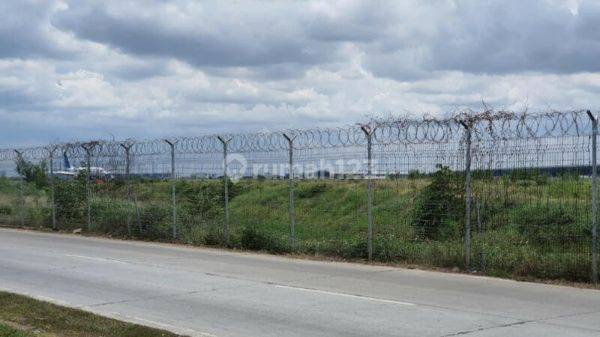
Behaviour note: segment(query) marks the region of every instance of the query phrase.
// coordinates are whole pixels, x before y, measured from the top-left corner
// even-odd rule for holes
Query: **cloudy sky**
[[[0,7],[0,147],[6,147],[76,139],[137,137],[141,138],[239,131],[270,130],[281,128],[346,124],[381,115],[444,115],[465,107],[480,108],[482,100],[496,107],[531,110],[585,108],[600,109],[600,1],[519,0],[481,1],[440,0],[424,1],[205,1],[179,0],[129,1],[1,0]]]

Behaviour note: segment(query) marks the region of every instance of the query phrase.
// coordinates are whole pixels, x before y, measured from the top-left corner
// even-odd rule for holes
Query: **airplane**
[[[65,170],[55,171],[54,174],[58,176],[69,177],[74,177],[80,174],[85,174],[87,167],[83,166],[77,167],[71,166],[68,158],[66,153],[63,153],[63,164],[66,169]],[[90,177],[104,178],[111,175],[109,171],[101,167],[90,167]]]

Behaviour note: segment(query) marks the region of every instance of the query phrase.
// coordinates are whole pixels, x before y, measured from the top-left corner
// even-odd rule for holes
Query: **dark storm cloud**
[[[374,39],[365,45],[365,65],[378,76],[410,81],[419,76],[427,77],[433,71],[459,71],[467,73],[504,74],[527,72],[560,73],[595,72],[600,70],[600,29],[597,24],[600,20],[600,3],[591,1],[583,2],[578,7],[568,8],[567,2],[543,0],[525,1],[471,1],[437,2],[437,6],[431,6],[431,15],[424,15],[408,24],[398,24],[392,28],[388,27],[387,32],[395,30],[398,34]],[[433,14],[438,8],[438,15]]]
[[[238,22],[239,17],[228,19],[226,12],[214,13],[225,15],[218,20],[211,18],[210,8],[205,11],[202,16],[188,22],[162,21],[150,16],[133,13],[116,13],[100,3],[92,4],[73,2],[69,10],[57,13],[52,21],[55,26],[73,33],[80,38],[108,45],[130,54],[141,55],[170,57],[182,60],[199,67],[237,67],[241,66],[252,67],[271,67],[278,64],[291,63],[302,65],[326,62],[334,58],[336,49],[315,41],[304,39],[302,31],[296,30],[296,24],[278,30],[269,26],[269,22],[261,22],[259,17],[251,17],[248,22]],[[213,20],[216,26],[208,27],[203,25],[205,20]],[[291,18],[290,22],[294,23],[295,18]]]
[[[138,3],[139,11],[119,7],[118,2],[73,1],[68,10],[58,12],[51,18],[54,26],[74,34],[79,38],[105,44],[132,55],[175,58],[219,74],[217,68],[247,67],[249,76],[260,78],[287,78],[300,76],[307,68],[349,58],[341,52],[343,43],[353,43],[364,55],[364,65],[377,76],[406,80],[428,77],[428,72],[453,70],[474,73],[502,74],[529,71],[565,73],[600,70],[600,29],[596,23],[600,21],[600,6],[591,2],[582,3],[575,14],[565,3],[546,0],[526,1],[446,1],[393,3],[376,1],[368,2],[315,3],[288,3],[286,7],[279,3],[260,2],[228,3],[204,2],[195,19],[157,17],[156,11],[145,11],[144,5],[162,8],[162,3]]]
[[[82,39],[104,44],[132,55],[174,58],[217,73],[217,68],[247,67],[249,76],[278,79],[300,76],[308,67],[349,58],[341,52],[342,43],[354,43],[364,54],[364,65],[378,76],[409,80],[428,76],[427,72],[451,70],[475,73],[508,73],[532,71],[564,73],[600,70],[600,25],[600,4],[589,1],[581,3],[575,12],[562,2],[545,0],[519,1],[460,1],[404,2],[400,3],[355,1],[336,3],[288,3],[250,2],[230,3],[204,2],[196,17],[178,18],[160,14],[167,4],[159,2],[122,2],[70,1],[68,9],[51,11],[55,6],[52,2],[10,1],[0,3],[0,11],[11,14],[0,25],[0,55],[6,57],[65,56],[65,52],[48,37],[47,24]],[[130,73],[122,72],[124,77],[143,77],[152,73],[150,68],[139,67]],[[190,2],[174,2],[181,7],[189,6]]]
[[[50,10],[54,4],[50,1],[10,0],[0,1],[0,13],[2,13],[0,23],[0,58],[7,58],[11,57],[15,58],[48,57],[61,58],[69,56],[68,51],[62,48],[50,35],[48,29],[48,17]]]
[[[537,71],[553,73],[565,73],[600,70],[600,64],[597,60],[600,55],[600,30],[595,27],[600,20],[599,6],[590,2],[582,3],[576,15],[565,5],[552,6],[549,1],[523,1],[517,2],[510,1],[491,4],[484,2],[471,2],[467,5],[458,6],[454,20],[432,45],[432,54],[433,62],[431,66],[437,69],[447,69],[478,73],[506,73],[526,71]]]
[[[388,33],[387,28],[392,26],[398,19],[393,10],[389,10],[390,3],[378,1],[368,2],[348,2],[343,6],[336,6],[340,10],[333,13],[329,13],[325,10],[319,11],[318,9],[305,19],[306,24],[304,26],[308,36],[316,40],[331,42],[347,41],[350,42],[368,42],[380,39]]]

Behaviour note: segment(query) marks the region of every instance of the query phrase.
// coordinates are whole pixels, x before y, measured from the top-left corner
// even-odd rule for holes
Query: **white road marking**
[[[307,288],[282,285],[274,285],[279,288],[290,289],[308,292],[324,294],[345,297],[366,300],[384,303],[387,303],[408,306],[414,306],[417,304],[412,303],[386,299],[377,298],[373,297],[358,295],[334,292],[322,290]]]
[[[128,264],[128,262],[118,260],[114,259],[105,258],[95,257],[86,256],[82,255],[64,254],[64,256],[77,258],[86,259],[97,261],[108,262],[113,262],[125,264]]]

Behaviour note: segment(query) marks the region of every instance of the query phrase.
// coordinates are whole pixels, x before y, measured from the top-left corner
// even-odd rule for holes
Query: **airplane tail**
[[[71,166],[66,153],[63,153],[63,163],[66,170],[71,169]]]

